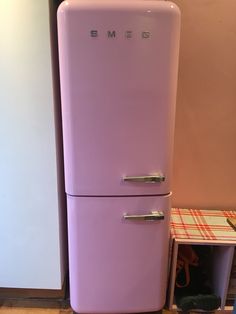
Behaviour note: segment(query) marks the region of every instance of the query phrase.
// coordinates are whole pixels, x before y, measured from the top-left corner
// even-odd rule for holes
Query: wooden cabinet
[[[233,275],[236,262],[235,260],[236,232],[233,232],[228,226],[226,219],[228,212],[224,215],[223,211],[219,211],[219,217],[212,215],[210,219],[211,224],[209,228],[206,218],[204,225],[199,219],[200,216],[208,212],[203,210],[199,216],[199,212],[192,212],[198,215],[196,222],[190,211],[185,213],[188,215],[189,222],[184,221],[184,212],[178,209],[178,214],[175,218],[175,209],[173,209],[174,215],[172,215],[171,228],[172,237],[171,242],[171,258],[169,278],[169,286],[167,302],[169,309],[176,309],[174,292],[175,292],[176,269],[178,253],[180,246],[184,245],[201,246],[210,246],[211,248],[207,264],[208,273],[212,288],[214,293],[221,298],[221,305],[219,310],[232,311],[233,298],[232,293]],[[221,229],[222,232],[221,239],[219,239],[220,235],[216,233]],[[186,227],[186,233],[181,231],[181,224],[183,224],[183,231]],[[174,219],[179,215],[181,219]],[[196,231],[199,227],[199,233]],[[214,220],[216,223],[214,226]],[[231,212],[232,215],[235,214]],[[211,237],[215,239],[210,239]]]
[[[232,302],[235,300],[236,300],[236,247],[234,251],[234,256],[231,269],[230,279],[228,288],[227,299]]]

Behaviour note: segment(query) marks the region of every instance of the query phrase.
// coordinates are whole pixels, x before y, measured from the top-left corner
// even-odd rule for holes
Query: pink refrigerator
[[[169,235],[169,221],[171,198],[171,172],[178,61],[180,22],[180,11],[174,3],[166,1],[134,0],[72,0],[63,2],[58,9],[58,28],[64,151],[65,173],[68,213],[69,262],[70,278],[70,295],[72,308],[78,313],[127,313],[152,312],[162,309],[165,302],[167,279]]]

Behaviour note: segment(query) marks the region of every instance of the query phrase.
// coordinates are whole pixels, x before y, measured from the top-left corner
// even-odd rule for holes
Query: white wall
[[[61,253],[60,232],[60,217],[58,195],[58,180],[54,118],[50,41],[49,9],[48,0],[0,0],[0,241],[1,245],[0,254],[0,287],[36,288],[57,289],[61,288],[64,272]]]

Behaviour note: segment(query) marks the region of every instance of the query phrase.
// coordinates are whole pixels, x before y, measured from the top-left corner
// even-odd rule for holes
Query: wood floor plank
[[[72,310],[68,309],[65,310],[61,309],[47,309],[41,308],[43,309],[31,308],[23,308],[5,307],[0,307],[0,314],[71,314],[73,313]]]

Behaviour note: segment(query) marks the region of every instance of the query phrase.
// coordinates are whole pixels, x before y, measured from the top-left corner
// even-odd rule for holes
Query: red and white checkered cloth
[[[236,233],[231,226],[227,223],[226,218],[236,218],[236,211],[216,210],[210,210],[188,209],[172,208],[171,213],[171,231],[172,237],[180,239],[212,240],[215,240],[235,242],[236,246]]]

